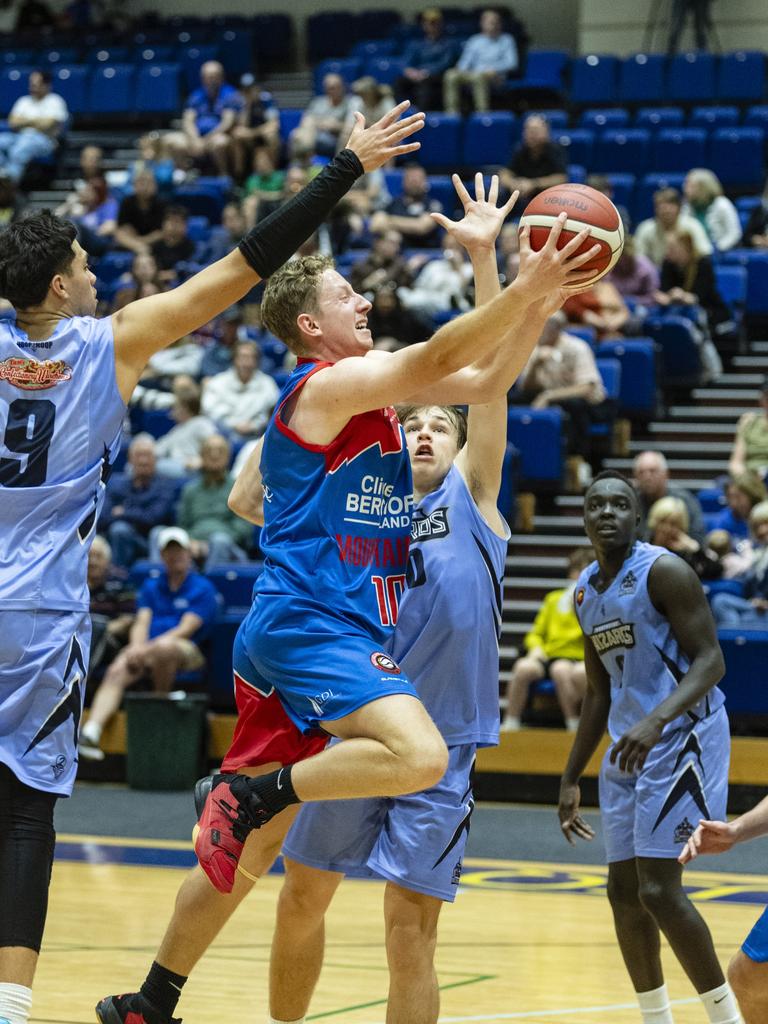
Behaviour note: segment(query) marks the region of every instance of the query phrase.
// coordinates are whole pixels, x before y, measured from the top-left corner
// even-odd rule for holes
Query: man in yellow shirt
[[[594,557],[591,549],[579,548],[572,551],[568,561],[568,577],[572,582],[567,588],[551,591],[545,597],[532,628],[523,641],[527,652],[515,662],[508,685],[506,714],[501,726],[501,731],[515,731],[521,729],[521,716],[527,701],[530,685],[547,677],[552,680],[568,731],[575,731],[578,725],[579,711],[586,687],[586,678],[583,659],[583,636],[574,610],[573,595],[576,579]]]

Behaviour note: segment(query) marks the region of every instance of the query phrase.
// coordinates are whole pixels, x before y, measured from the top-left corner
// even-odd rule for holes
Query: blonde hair
[[[701,202],[708,206],[716,197],[723,195],[723,188],[717,176],[711,170],[703,168],[694,168],[688,172],[688,180],[699,186],[701,197]]]
[[[680,527],[684,532],[688,532],[690,520],[688,511],[683,500],[673,496],[666,496],[656,501],[650,508],[647,519],[648,528],[651,532],[663,521],[670,519],[676,519]]]
[[[326,256],[314,254],[297,258],[286,263],[268,279],[260,308],[262,324],[298,356],[309,355],[309,350],[297,324],[297,318],[301,313],[318,313],[318,294],[323,273],[334,268],[333,260]]]
[[[768,521],[768,500],[763,500],[754,505],[750,513],[749,520],[750,527],[754,527],[760,524]]]
[[[749,498],[753,507],[766,499],[768,493],[762,479],[758,473],[753,470],[748,470],[730,479],[727,485],[735,488],[739,490]]]
[[[101,552],[108,562],[112,560],[112,551],[111,547],[105,538],[98,534],[94,535],[91,545],[91,548]]]

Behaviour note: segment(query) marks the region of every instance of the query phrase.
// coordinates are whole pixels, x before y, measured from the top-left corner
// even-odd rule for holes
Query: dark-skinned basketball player
[[[597,476],[585,495],[583,523],[598,558],[580,574],[575,593],[576,612],[585,635],[585,658],[588,686],[578,732],[560,786],[559,814],[562,831],[568,840],[593,838],[594,832],[579,814],[579,780],[607,727],[612,741],[599,771],[600,805],[609,871],[608,890],[619,945],[639,1002],[643,1024],[674,1024],[660,959],[661,932],[700,996],[711,1024],[738,1024],[743,1020],[718,960],[707,924],[684,892],[678,856],[700,818],[722,817],[726,806],[730,739],[723,695],[717,686],[725,670],[714,623],[698,577],[682,559],[664,549],[638,541],[639,504],[630,481],[612,470]]]

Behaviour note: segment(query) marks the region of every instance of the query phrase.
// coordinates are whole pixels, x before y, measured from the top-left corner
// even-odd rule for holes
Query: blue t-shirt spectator
[[[239,112],[242,106],[242,99],[238,91],[231,85],[223,83],[215,97],[211,96],[205,89],[201,87],[193,91],[189,96],[186,103],[186,109],[194,110],[198,132],[202,137],[217,128],[225,111],[230,109]]]
[[[507,33],[502,33],[494,38],[482,33],[478,33],[470,38],[465,45],[457,65],[461,71],[490,72],[495,72],[499,74],[506,74],[515,70],[518,65],[518,56],[516,43],[512,36]]]
[[[717,516],[713,518],[709,525],[710,530],[714,530],[721,529],[727,531],[733,538],[741,540],[749,538],[749,525],[748,520],[741,519],[735,515],[731,508],[727,507],[720,512]]]
[[[203,620],[203,624],[190,639],[198,645],[206,640],[212,631],[218,608],[217,590],[206,578],[195,572],[191,572],[177,590],[173,591],[169,587],[166,572],[155,578],[147,578],[141,588],[137,602],[137,608],[148,608],[152,613],[149,635],[149,640],[174,628],[178,625],[185,613],[191,612],[197,615]]]

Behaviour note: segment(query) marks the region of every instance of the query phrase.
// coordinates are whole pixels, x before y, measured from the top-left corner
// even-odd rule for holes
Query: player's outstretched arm
[[[585,637],[584,647],[587,687],[578,728],[565,770],[561,779],[558,812],[561,829],[566,839],[573,844],[575,837],[589,840],[593,838],[595,832],[579,815],[580,792],[579,783],[590,759],[595,752],[606,730],[610,705],[610,679],[597,654],[589,637]]]
[[[359,114],[347,145],[322,172],[299,193],[249,232],[236,250],[171,291],[135,301],[113,315],[118,386],[124,399],[128,398],[148,361],[153,354],[204,324],[242,297],[257,283],[277,270],[319,226],[336,204],[363,173],[377,168],[393,157],[415,151],[420,144],[409,140],[423,125],[423,113],[400,118],[410,104],[404,102],[395,107],[368,129]]]
[[[648,579],[648,594],[657,610],[668,619],[674,636],[690,662],[690,666],[673,693],[624,735],[612,748],[610,757],[612,764],[618,760],[620,770],[630,772],[643,767],[649,751],[660,740],[664,726],[695,705],[719,682],[725,671],[723,656],[717,640],[715,623],[698,577],[682,559],[673,554],[661,556],[652,566]]]
[[[688,863],[700,854],[716,854],[726,852],[737,843],[744,842],[768,834],[768,796],[751,810],[729,822],[702,820],[697,828],[686,844],[678,859],[683,864]]]

